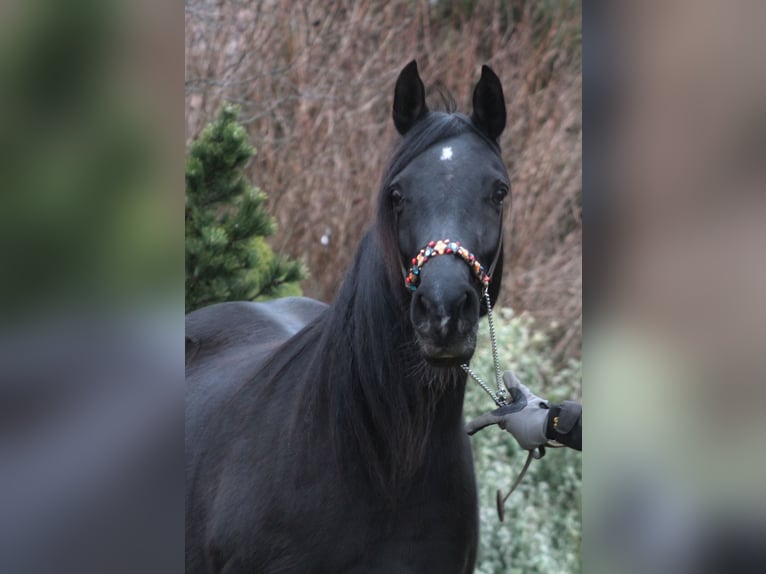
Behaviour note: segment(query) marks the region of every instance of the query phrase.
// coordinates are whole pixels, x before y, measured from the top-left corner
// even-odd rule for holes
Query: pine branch
[[[237,107],[224,106],[214,121],[206,127],[190,147],[186,165],[186,198],[185,215],[186,237],[186,311],[211,303],[232,300],[250,300],[279,296],[289,292],[300,293],[297,283],[306,276],[303,264],[274,254],[264,239],[275,232],[275,222],[267,211],[266,194],[246,180],[245,169],[255,153],[245,130],[237,121]]]

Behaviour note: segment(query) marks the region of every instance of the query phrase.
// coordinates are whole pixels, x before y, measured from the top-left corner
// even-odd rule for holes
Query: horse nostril
[[[464,319],[470,318],[476,309],[478,300],[474,293],[470,289],[466,289],[455,298],[445,305],[441,304],[436,301],[431,300],[425,290],[418,290],[413,297],[412,304],[412,319],[417,322],[425,321],[434,321],[438,322],[440,329],[444,331],[453,320]]]
[[[422,318],[427,316],[432,306],[425,295],[419,291],[414,294],[413,300],[413,316],[416,318]]]
[[[466,290],[461,297],[458,302],[458,306],[457,306],[459,317],[466,317],[470,315],[473,311],[475,306],[475,298],[472,292]]]
[[[462,294],[457,303],[457,307],[459,315],[463,315],[468,309],[469,305],[469,295],[467,291]]]

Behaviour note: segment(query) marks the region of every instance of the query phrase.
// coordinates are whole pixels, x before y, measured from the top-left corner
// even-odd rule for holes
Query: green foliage
[[[581,572],[581,453],[568,449],[548,449],[545,457],[532,463],[522,483],[507,501],[504,523],[498,520],[495,499],[497,487],[505,494],[525,461],[527,453],[520,448],[511,436],[497,427],[490,427],[472,436],[480,505],[480,545],[476,574],[522,573],[527,574],[569,574]],[[533,330],[531,318],[527,316],[515,317],[509,309],[497,309],[494,316],[498,343],[498,352],[501,368],[514,370],[521,381],[537,394],[556,402],[565,399],[578,399],[581,395],[581,365],[573,360],[564,370],[555,370],[545,336]],[[485,321],[481,326],[477,353],[470,365],[494,388],[494,372],[487,326]],[[465,408],[467,420],[494,408],[494,403],[475,382],[469,379]]]
[[[306,275],[302,264],[274,254],[263,238],[275,233],[275,225],[266,208],[266,195],[247,181],[243,171],[254,154],[245,129],[237,121],[238,108],[227,105],[222,108],[216,120],[207,126],[191,145],[186,165],[186,205],[185,209],[186,243],[186,312],[217,302],[236,300],[252,300],[301,294],[297,282]]]

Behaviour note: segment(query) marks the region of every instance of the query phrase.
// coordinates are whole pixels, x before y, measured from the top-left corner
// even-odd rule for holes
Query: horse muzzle
[[[476,287],[472,283],[466,267],[456,260],[444,258],[429,265],[427,275],[412,296],[410,312],[412,324],[423,356],[428,362],[439,365],[452,365],[467,362],[472,356],[475,350],[479,316],[479,298]]]

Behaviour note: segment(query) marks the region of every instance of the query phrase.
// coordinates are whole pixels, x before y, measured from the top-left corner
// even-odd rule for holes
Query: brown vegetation
[[[276,250],[304,260],[312,276],[302,284],[306,295],[329,301],[372,214],[372,204],[395,134],[390,118],[393,84],[400,69],[414,57],[437,105],[441,89],[450,92],[461,111],[470,111],[471,91],[483,63],[489,64],[503,81],[509,113],[508,127],[500,140],[512,180],[512,212],[507,216],[504,303],[519,311],[527,311],[553,336],[558,357],[579,356],[581,332],[581,264],[582,242],[580,1],[477,0],[451,1],[310,0],[302,2],[279,0],[187,0],[187,64],[186,97],[187,139],[194,137],[215,113],[223,100],[238,103],[258,153],[251,167],[252,180],[269,194],[270,206],[280,228],[272,243]]]

